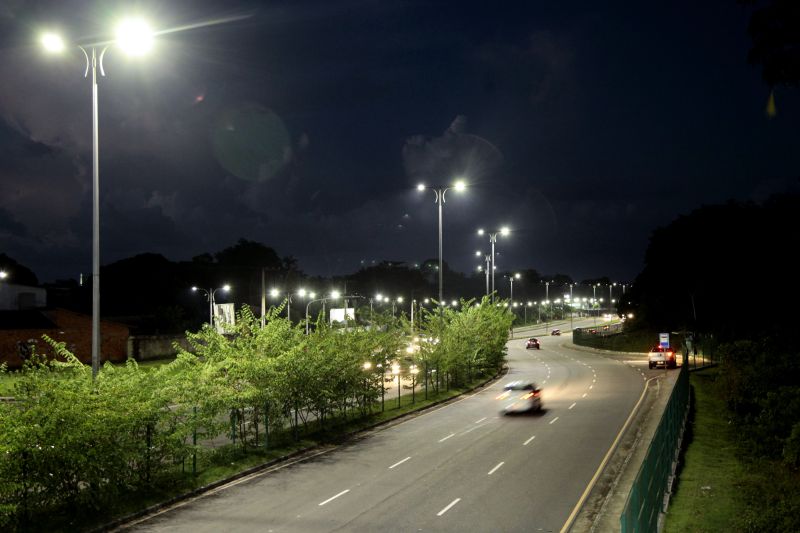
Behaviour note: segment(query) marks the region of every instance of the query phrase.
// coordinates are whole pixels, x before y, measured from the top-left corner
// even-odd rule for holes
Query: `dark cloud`
[[[135,62],[110,49],[99,85],[102,262],[153,250],[175,260],[220,250],[242,237],[272,246],[282,255],[294,255],[307,272],[325,274],[349,272],[365,261],[385,259],[419,261],[437,254],[437,214],[432,194],[414,191],[417,180],[440,186],[461,175],[471,183],[465,194],[448,196],[444,212],[444,258],[457,269],[472,270],[474,251],[484,244],[475,235],[476,227],[507,224],[516,230],[500,247],[502,267],[631,279],[638,271],[650,231],[703,204],[758,197],[797,186],[797,92],[777,92],[778,114],[772,121],[764,117],[765,87],[745,63],[747,11],[726,1],[617,7],[601,3],[497,5],[471,2],[279,1],[266,6],[249,1],[139,2],[138,6],[169,26],[249,13],[235,23],[162,35],[154,55]],[[43,280],[84,272],[91,258],[91,88],[79,50],[56,59],[39,53],[32,36],[54,22],[82,37],[97,35],[107,22],[108,4],[89,0],[5,1],[0,12],[0,250],[32,267]]]

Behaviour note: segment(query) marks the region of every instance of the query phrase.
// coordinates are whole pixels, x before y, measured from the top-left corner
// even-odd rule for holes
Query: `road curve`
[[[477,393],[306,460],[272,469],[154,515],[129,527],[134,531],[184,531],[193,533],[227,531],[304,532],[341,531],[560,531],[641,395],[646,373],[635,366],[590,351],[572,349],[569,335],[541,338],[542,350],[526,350],[522,339],[508,341],[509,374],[502,380]],[[544,409],[540,414],[508,417],[500,415],[496,397],[503,383],[515,379],[531,379],[542,387]]]

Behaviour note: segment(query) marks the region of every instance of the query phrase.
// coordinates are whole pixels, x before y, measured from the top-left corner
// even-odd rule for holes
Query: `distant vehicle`
[[[648,364],[650,369],[660,366],[667,368],[677,368],[676,352],[670,347],[665,348],[661,346],[655,346],[648,352]]]
[[[519,381],[515,381],[505,385],[503,391],[496,399],[502,403],[501,412],[505,414],[523,412],[538,411],[542,409],[541,396],[541,391],[533,382]]]
[[[597,330],[593,328],[589,330],[589,333],[592,334],[596,334],[597,332]]]
[[[538,339],[533,337],[529,339],[528,340],[526,344],[526,349],[540,349],[540,343]]]
[[[553,329],[551,332],[551,336],[560,336],[561,334],[561,333],[560,329]]]

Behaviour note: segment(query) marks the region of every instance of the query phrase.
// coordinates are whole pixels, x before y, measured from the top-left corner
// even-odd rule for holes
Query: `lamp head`
[[[151,50],[153,46],[153,31],[149,24],[141,18],[129,18],[120,22],[115,31],[115,41],[118,46],[129,55],[134,56],[140,56],[145,54]]]
[[[63,51],[65,47],[64,42],[60,35],[52,32],[46,32],[41,35],[40,40],[42,45],[45,50],[51,53],[59,53]]]

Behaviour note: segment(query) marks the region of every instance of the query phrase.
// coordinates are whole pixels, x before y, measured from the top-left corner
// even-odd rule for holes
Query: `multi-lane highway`
[[[637,366],[571,347],[571,335],[558,337],[540,336],[542,350],[525,350],[525,339],[510,340],[508,347],[509,374],[486,389],[398,424],[372,432],[352,442],[299,462],[278,466],[162,512],[132,525],[136,531],[185,531],[195,533],[217,531],[308,532],[329,531],[559,531],[563,527],[641,395],[648,372],[644,360]],[[543,412],[525,416],[501,416],[498,396],[503,384],[514,379],[531,380],[542,386]]]

